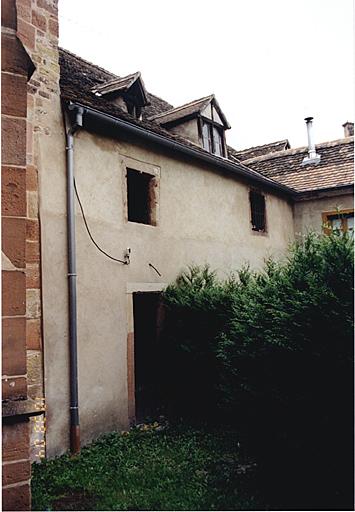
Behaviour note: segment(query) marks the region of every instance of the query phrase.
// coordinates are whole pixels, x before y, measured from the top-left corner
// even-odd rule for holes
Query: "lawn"
[[[155,423],[134,428],[127,433],[115,433],[105,436],[82,450],[78,456],[72,457],[65,455],[56,459],[33,465],[32,492],[32,510],[241,510],[266,509],[253,492],[254,465],[240,455],[237,432],[187,427],[162,427]]]

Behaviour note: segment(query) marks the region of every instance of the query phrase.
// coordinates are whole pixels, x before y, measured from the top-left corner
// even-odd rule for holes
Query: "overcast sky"
[[[352,0],[108,0],[59,0],[60,38],[61,46],[100,66],[121,76],[140,70],[148,91],[161,97],[175,106],[214,93],[232,128],[227,133],[227,142],[238,149],[288,138],[293,148],[306,144],[306,131],[304,117],[313,115],[316,143],[343,137],[342,123],[353,119],[353,23]]]

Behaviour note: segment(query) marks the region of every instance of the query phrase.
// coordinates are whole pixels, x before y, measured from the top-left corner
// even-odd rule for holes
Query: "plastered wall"
[[[247,261],[254,267],[260,267],[265,256],[283,254],[294,235],[292,207],[286,200],[266,193],[268,235],[259,235],[251,232],[248,185],[193,163],[131,143],[124,143],[80,131],[75,137],[74,161],[77,186],[92,234],[101,247],[117,258],[122,258],[127,247],[131,248],[131,264],[127,266],[109,260],[96,249],[87,234],[78,208],[76,216],[78,312],[79,396],[82,442],[86,443],[105,432],[128,427],[127,339],[132,321],[130,289],[157,289],[174,280],[179,272],[189,264],[209,264],[223,276]],[[40,154],[47,171],[41,177],[41,219],[45,382],[47,409],[47,456],[54,456],[68,449],[68,320],[66,250],[65,146],[63,129],[57,118],[52,127],[51,144]],[[127,222],[125,165],[158,176],[157,206],[157,227]],[[149,264],[153,264],[161,274],[161,278]]]
[[[323,223],[322,218],[322,213],[325,212],[353,208],[354,205],[352,193],[345,195],[340,195],[313,199],[297,202],[294,207],[294,212],[295,234],[298,236],[306,233],[309,231],[321,232]]]

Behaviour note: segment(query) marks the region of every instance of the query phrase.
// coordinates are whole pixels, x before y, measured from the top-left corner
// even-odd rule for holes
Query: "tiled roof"
[[[93,90],[99,85],[107,83],[110,80],[117,80],[117,76],[95,65],[90,63],[66,50],[60,49],[59,57],[60,67],[60,82],[61,96],[64,101],[68,101],[77,102],[102,112],[110,115],[144,127],[149,130],[154,131],[171,138],[179,140],[178,136],[172,134],[155,123],[149,121],[143,117],[143,121],[139,121],[127,112],[103,96],[96,96]],[[173,107],[163,100],[147,92],[150,103],[144,110],[146,115],[147,110],[153,111],[159,113],[164,110],[170,109]],[[181,138],[179,139],[185,143],[185,139]]]
[[[236,150],[232,147],[228,147],[229,156],[233,159],[237,159],[238,161],[242,161],[264,155],[268,155],[272,153],[290,149],[290,144],[288,140],[284,139],[285,140],[278,141],[271,143],[259,146],[249,148],[242,150]]]
[[[122,78],[117,78],[106,82],[100,85],[97,85],[91,90],[95,93],[107,94],[112,92],[121,91],[127,91],[132,85],[140,76],[140,72],[137,72]]]
[[[66,99],[72,99],[81,97],[95,102],[97,109],[101,103],[105,102],[104,98],[98,98],[91,90],[97,86],[101,86],[109,81],[118,80],[118,76],[104,69],[85,60],[66,50],[59,48],[59,59],[61,70],[61,75],[60,84],[62,97]],[[144,108],[143,117],[145,118],[162,112],[172,108],[172,105],[151,93],[147,93],[149,105]]]
[[[354,137],[347,138],[320,144],[316,146],[317,153],[321,155],[321,160],[317,165],[313,164],[302,166],[302,160],[307,154],[307,148],[305,147],[280,151],[266,155],[248,159],[243,161],[245,165],[278,182],[292,188],[300,192],[313,191],[330,188],[352,185],[354,181]]]
[[[289,149],[281,149],[288,144],[286,140],[241,151],[228,147],[229,162],[247,170],[259,180],[262,175],[270,184],[278,183],[289,188],[291,194],[294,189],[300,192],[353,184],[353,137],[342,140],[317,145],[317,152],[321,154],[321,162],[317,165],[300,166],[302,161],[307,152],[307,148]],[[150,93],[146,93],[150,104],[143,109],[143,120],[140,121],[103,96],[96,96],[93,90],[99,86],[120,79],[116,75],[88,62],[66,50],[60,49],[59,54],[61,75],[60,79],[61,97],[64,102],[72,101],[136,125],[202,153],[206,154],[205,149],[190,141],[169,131],[158,123],[148,119],[175,109],[170,104]],[[268,150],[270,154],[245,159],[245,155]],[[210,96],[192,103],[211,100]],[[216,161],[222,158],[215,156]]]
[[[202,112],[212,101],[226,129],[227,128],[231,128],[224,114],[220,108],[216,99],[213,94],[190,102],[181,106],[171,109],[167,111],[150,117],[149,119],[154,121],[162,125],[166,125],[177,120],[181,120],[187,117],[197,113]]]
[[[94,94],[92,90],[99,84],[105,83],[109,80],[117,79],[117,76],[95,65],[90,63],[66,50],[60,49],[59,55],[60,69],[61,74],[60,79],[61,98],[65,102],[69,102],[78,103],[118,119],[123,120],[186,146],[206,155],[207,151],[200,146],[182,137],[172,133],[167,130],[154,121],[150,121],[145,117],[140,121],[116,105],[109,101],[103,96],[99,97]],[[165,110],[171,110],[172,106],[163,100],[149,93],[146,93],[150,101],[150,106],[145,107],[146,117],[148,112],[148,117],[152,115],[152,110],[159,114]],[[261,177],[266,185],[268,183],[273,187],[276,183],[273,179],[268,178],[238,162],[234,161],[229,162],[241,168],[245,169],[251,178],[255,176],[259,181]],[[221,156],[211,155],[217,161],[226,161]],[[294,193],[290,188],[289,193]]]
[[[213,97],[213,95],[209,95],[209,96],[198,99],[178,107],[170,109],[162,113],[151,116],[149,119],[157,122],[160,124],[166,124],[170,122],[187,116],[191,114],[196,113],[202,110],[209,104]]]

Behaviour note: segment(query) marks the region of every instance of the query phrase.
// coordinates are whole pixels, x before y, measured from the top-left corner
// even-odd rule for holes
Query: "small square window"
[[[127,168],[127,192],[128,214],[128,221],[150,225],[156,225],[155,206],[155,187],[156,183],[155,176],[132,169]]]
[[[252,230],[259,232],[266,232],[265,196],[260,193],[255,191],[250,191],[249,198],[250,199],[251,217]]]
[[[338,210],[340,211],[329,212],[325,212],[322,214],[323,220],[323,229],[326,234],[328,234],[332,231],[338,231],[349,232],[353,233],[354,227],[354,210]]]

